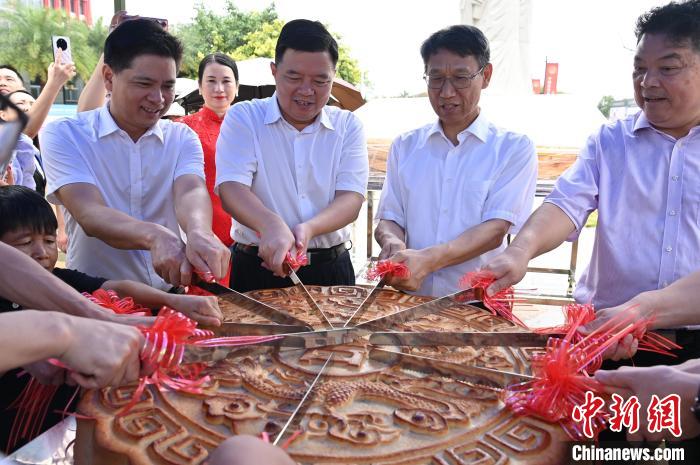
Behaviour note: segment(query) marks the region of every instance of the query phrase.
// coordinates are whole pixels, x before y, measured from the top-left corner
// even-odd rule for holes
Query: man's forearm
[[[511,243],[509,247],[517,248],[523,251],[530,259],[534,258],[555,248],[562,244],[566,239],[575,229],[575,225],[563,211],[558,207],[549,203],[543,203],[530,217]]]
[[[314,237],[320,235],[332,232],[342,228],[353,222],[357,217],[362,206],[364,200],[363,196],[355,192],[347,191],[337,191],[334,200],[324,209],[306,223],[310,227]]]
[[[112,247],[127,250],[150,250],[158,235],[165,233],[173,234],[164,227],[156,224],[137,220],[123,212],[101,205],[94,205],[89,211],[83,211],[78,214],[72,214],[88,236],[96,237]]]
[[[435,258],[433,260],[436,265],[435,270],[465,262],[478,256],[501,245],[504,237],[510,227],[510,223],[504,220],[497,219],[487,221],[468,229],[452,241],[430,247],[426,250]]]
[[[390,220],[380,220],[375,232],[374,236],[380,247],[384,248],[387,243],[394,242],[405,244],[405,230],[395,222]]]
[[[42,360],[60,356],[68,345],[67,340],[70,336],[70,319],[55,312],[39,312],[32,310],[26,310],[19,312],[10,312],[0,315],[0,339],[2,343],[0,353],[0,372]]]
[[[62,86],[59,86],[54,83],[49,81],[44,88],[32,106],[28,113],[29,120],[23,132],[31,138],[37,137],[36,136],[43,125],[54,102],[60,91]]]
[[[186,175],[177,179],[174,184],[175,208],[178,222],[187,235],[192,230],[211,230],[212,226],[212,210],[211,201],[204,180],[195,175]]]
[[[268,225],[275,222],[280,223],[285,223],[279,216],[267,208],[257,196],[251,191],[249,187],[237,182],[225,182],[219,188],[219,194],[225,211],[231,215],[236,221],[255,231],[260,232]]]
[[[665,288],[644,292],[634,298],[629,303],[633,305],[637,303],[645,309],[653,313],[653,328],[669,328],[688,325],[700,325],[700,311],[698,302],[700,301],[700,271],[696,271],[676,281]]]

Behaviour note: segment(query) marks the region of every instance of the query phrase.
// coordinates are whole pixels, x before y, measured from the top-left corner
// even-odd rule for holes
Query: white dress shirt
[[[537,158],[534,145],[526,136],[501,130],[488,122],[482,113],[468,128],[458,134],[458,142],[456,146],[445,136],[439,121],[401,135],[392,144],[388,160],[387,173],[375,219],[392,220],[406,231],[406,244],[409,249],[422,249],[454,240],[468,229],[491,219],[502,219],[512,223],[511,233],[517,232],[531,212],[537,177]],[[458,291],[460,278],[464,273],[478,269],[505,248],[504,243],[496,249],[459,264],[444,268],[427,276],[417,294],[422,295],[442,296]]]
[[[275,94],[269,98],[246,101],[235,104],[228,112],[223,122],[216,147],[216,193],[222,183],[233,181],[249,186],[266,207],[281,217],[290,228],[314,218],[333,201],[337,190],[352,191],[365,196],[369,170],[366,140],[361,122],[352,112],[326,105],[314,123],[299,131],[282,118]],[[310,241],[309,248],[328,248],[347,241],[350,237],[350,226],[316,237]],[[257,245],[258,239],[255,232],[233,219],[231,235],[236,242]]]
[[[555,188],[545,201],[560,207],[577,227],[570,240],[575,239],[592,211],[598,209],[598,220],[591,260],[575,289],[574,296],[578,302],[593,303],[597,309],[620,305],[641,292],[662,288],[700,268],[700,126],[694,127],[687,136],[677,139],[652,127],[642,111],[625,119],[604,126],[589,138],[576,161],[557,181]]]
[[[52,203],[61,204],[55,194],[62,186],[75,183],[89,183],[98,188],[107,206],[142,221],[160,224],[181,236],[175,210],[173,187],[174,180],[183,175],[193,174],[204,178],[202,149],[197,135],[184,124],[161,120],[135,142],[114,122],[107,105],[99,109],[80,113],[74,118],[57,120],[46,125],[40,135],[40,139],[47,178],[47,197]],[[97,238],[90,237],[66,210],[66,229],[69,239],[66,266],[91,275],[112,279],[127,279],[141,282],[165,290],[171,287],[155,273],[149,251],[115,249]]]

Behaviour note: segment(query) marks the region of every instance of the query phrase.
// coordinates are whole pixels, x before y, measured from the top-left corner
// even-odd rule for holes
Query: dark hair
[[[677,45],[689,43],[691,47],[700,53],[700,0],[691,0],[678,3],[674,2],[655,8],[640,16],[637,21],[635,32],[638,44],[644,34],[662,34],[666,36]]]
[[[217,52],[208,55],[203,58],[200,62],[198,70],[198,82],[201,84],[206,66],[213,63],[216,63],[230,68],[233,72],[236,83],[239,81],[239,77],[237,65],[234,59],[223,53]]]
[[[454,53],[462,57],[470,56],[474,56],[481,68],[490,62],[490,52],[489,43],[483,32],[474,26],[464,25],[455,25],[435,32],[423,42],[420,51],[426,71],[429,59],[440,50],[446,50]]]
[[[279,64],[282,60],[284,54],[287,49],[309,52],[322,52],[326,51],[330,54],[334,68],[338,61],[339,54],[338,49],[338,44],[322,23],[305,19],[297,19],[289,22],[284,25],[277,41],[275,51],[275,63]]]
[[[167,32],[157,23],[148,19],[136,19],[123,22],[109,34],[105,42],[104,51],[104,62],[110,66],[115,73],[119,72],[130,67],[134,59],[138,56],[149,54],[174,59],[178,68],[182,59],[183,47],[179,40]]]
[[[44,234],[55,234],[58,227],[57,219],[49,203],[37,192],[27,187],[16,185],[0,187],[0,223],[0,237],[21,228],[28,228],[35,233]]]
[[[24,85],[24,81],[23,78],[16,68],[8,64],[0,64],[0,69],[8,69],[14,72],[18,77],[21,83]]]

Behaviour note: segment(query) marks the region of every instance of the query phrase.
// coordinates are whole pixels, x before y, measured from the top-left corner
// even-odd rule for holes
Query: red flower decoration
[[[91,294],[86,292],[82,294],[93,302],[104,308],[108,309],[117,314],[127,314],[141,316],[151,316],[151,311],[149,308],[136,304],[131,297],[120,298],[115,291],[111,290],[98,289]]]
[[[516,301],[513,288],[509,287],[502,290],[491,296],[487,296],[486,289],[496,280],[494,275],[490,272],[480,270],[476,271],[468,272],[460,279],[459,284],[461,288],[466,289],[471,288],[483,290],[483,300],[484,306],[492,312],[492,314],[500,316],[522,327],[528,328],[518,317],[513,314],[513,306]]]
[[[370,264],[365,276],[367,280],[374,281],[379,280],[388,275],[404,279],[410,277],[410,269],[403,263],[398,263],[387,260],[381,260]]]

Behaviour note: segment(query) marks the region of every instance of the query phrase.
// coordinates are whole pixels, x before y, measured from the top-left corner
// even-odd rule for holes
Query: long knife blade
[[[319,371],[297,406],[283,427],[274,440],[273,445],[277,446],[290,428],[291,426],[300,424],[304,414],[310,405],[310,397],[326,368],[332,360],[334,354],[332,352],[326,361]]]
[[[214,331],[217,336],[228,336],[265,335],[286,334],[308,332],[313,331],[309,326],[277,324],[264,324],[244,323],[224,322],[221,326],[208,328]]]
[[[396,324],[400,324],[410,322],[427,315],[436,313],[441,310],[451,308],[456,304],[467,304],[481,302],[483,299],[483,290],[479,288],[469,288],[431,301],[381,317],[367,321],[356,326],[357,328],[361,328],[377,330],[387,329]]]
[[[430,357],[411,354],[375,348],[371,348],[369,356],[370,360],[389,365],[399,365],[404,368],[432,375],[437,373],[454,379],[465,378],[469,381],[475,381],[475,378],[488,380],[502,387],[527,381],[533,380],[534,376],[473,365],[458,364]]]
[[[545,347],[550,336],[541,334],[524,332],[475,332],[470,331],[460,332],[450,332],[430,331],[428,332],[376,332],[371,335],[369,341],[371,345],[380,346],[497,346],[528,347]]]
[[[334,327],[327,318],[323,311],[319,307],[294,270],[291,266],[287,265],[286,267],[289,272],[289,276],[291,279],[295,287],[298,288],[313,311],[320,320],[321,322],[326,328],[333,329]]]
[[[383,277],[370,292],[364,300],[350,318],[346,322],[343,327],[349,327],[356,326],[359,321],[362,317],[368,308],[370,308],[385,285],[385,280]]]
[[[264,303],[215,282],[209,283],[200,280],[196,285],[203,289],[248,311],[274,322],[287,325],[303,326],[308,327],[307,323],[281,310],[279,310]]]
[[[258,342],[254,345],[288,347],[298,349],[311,349],[330,346],[337,346],[351,343],[364,336],[368,335],[369,331],[352,328],[338,328],[340,329],[292,333],[288,334],[274,334],[279,339]],[[204,363],[215,362],[224,359],[231,353],[240,350],[242,346],[229,346],[209,347],[193,346],[185,346],[182,362],[187,363]]]

